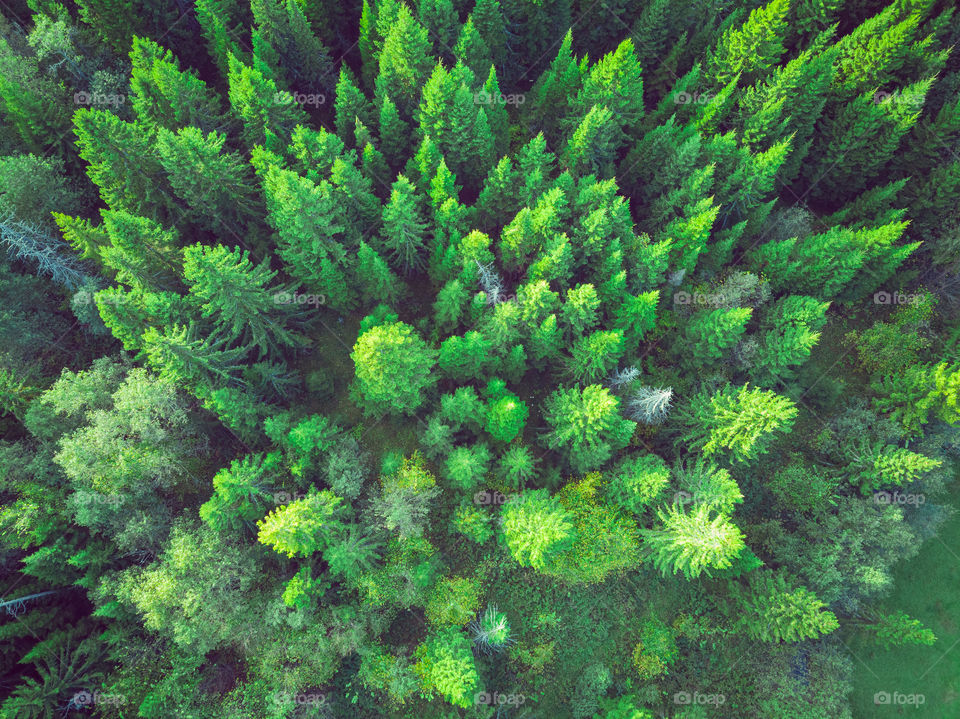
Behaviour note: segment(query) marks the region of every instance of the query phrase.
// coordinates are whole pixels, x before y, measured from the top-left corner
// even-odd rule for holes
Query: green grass
[[[960,584],[960,513],[946,521],[937,536],[928,540],[915,558],[899,564],[894,572],[895,589],[882,605],[887,610],[901,609],[933,630],[938,640],[933,646],[910,646],[884,651],[872,646],[862,637],[852,637],[847,643],[855,657],[854,689],[851,702],[855,719],[882,719],[886,717],[915,717],[919,719],[960,719],[960,593],[957,589]],[[924,705],[876,705],[874,694],[881,691],[925,695]],[[960,500],[955,498],[953,504],[960,507]]]

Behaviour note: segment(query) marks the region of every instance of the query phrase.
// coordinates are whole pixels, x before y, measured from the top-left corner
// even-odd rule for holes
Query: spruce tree
[[[797,642],[809,639],[816,639],[837,629],[840,625],[835,615],[826,609],[826,605],[811,592],[803,587],[794,588],[788,583],[783,574],[760,571],[749,574],[746,588],[732,584],[731,591],[738,628],[751,638],[769,642]]]
[[[286,310],[277,300],[277,288],[270,286],[277,273],[269,269],[267,264],[254,265],[247,252],[235,247],[231,250],[221,245],[210,247],[198,244],[184,249],[184,277],[189,285],[190,294],[200,301],[204,318],[214,317],[214,326],[231,340],[239,339],[247,346],[255,346],[261,355],[285,346],[294,346],[298,341],[296,335],[284,326]]]

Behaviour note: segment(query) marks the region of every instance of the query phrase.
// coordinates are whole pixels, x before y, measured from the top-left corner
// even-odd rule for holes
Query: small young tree
[[[619,411],[619,400],[608,389],[598,385],[591,385],[581,390],[577,388],[556,390],[545,403],[545,419],[552,429],[542,438],[547,448],[563,451],[575,472],[582,472],[597,468],[612,457],[613,453],[627,445],[636,426],[634,422],[621,418]]]
[[[299,556],[308,557],[327,546],[341,526],[340,520],[342,499],[328,490],[317,491],[312,489],[306,497],[277,508],[256,524],[259,528],[258,540],[276,551],[289,557]]]
[[[669,483],[670,473],[663,459],[656,455],[647,454],[626,458],[619,462],[608,475],[606,494],[610,501],[635,514],[642,514],[646,508],[656,502]]]
[[[437,352],[426,345],[417,335],[412,327],[401,322],[377,325],[359,336],[350,354],[355,366],[355,396],[365,410],[375,414],[395,413],[412,414],[424,401],[426,393],[430,391],[438,379],[431,372],[436,362]]]
[[[673,393],[672,387],[663,388],[659,387],[649,387],[641,386],[626,398],[625,414],[633,420],[647,424],[661,424],[666,418],[672,405]]]
[[[737,628],[753,639],[770,642],[795,642],[818,638],[837,629],[839,625],[836,617],[813,593],[802,587],[793,588],[781,574],[760,570],[749,574],[746,587],[736,584],[731,584],[731,594],[734,604],[733,610],[737,617]]]
[[[708,504],[696,504],[689,513],[675,504],[665,509],[659,509],[657,513],[660,525],[653,529],[640,530],[649,553],[656,567],[666,575],[681,573],[688,579],[693,579],[704,573],[710,577],[710,569],[726,569],[732,565],[732,561],[745,547],[741,531],[724,515],[719,513],[711,518],[712,510]]]
[[[711,395],[702,392],[694,397],[689,407],[682,410],[681,419],[687,429],[680,441],[701,449],[706,456],[719,453],[728,455],[735,461],[751,460],[766,452],[775,432],[788,432],[799,412],[792,401],[771,391],[765,391],[745,385],[735,391],[728,385]]]
[[[520,565],[544,570],[556,555],[571,545],[575,538],[572,517],[556,498],[550,496],[546,490],[537,490],[520,494],[504,504],[502,511],[502,528],[503,538],[511,554]]]
[[[473,705],[475,693],[481,682],[470,647],[470,640],[457,627],[448,627],[434,632],[415,651],[414,656],[417,661],[413,669],[420,677],[424,687],[429,692],[436,692],[453,705],[464,708],[468,708]]]

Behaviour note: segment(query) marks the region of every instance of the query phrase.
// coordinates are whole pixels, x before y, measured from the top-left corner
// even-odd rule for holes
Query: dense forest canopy
[[[960,433],[960,19],[949,0],[311,0],[13,0],[0,6],[0,717],[21,718],[281,719],[287,717],[703,719],[831,719],[960,716],[957,693],[924,678],[936,666],[957,667],[940,628],[907,611],[911,596],[949,603],[960,586],[895,582],[903,563],[950,546]],[[891,658],[901,680],[884,685],[865,659],[875,655]],[[868,709],[851,702],[859,664],[871,671]]]

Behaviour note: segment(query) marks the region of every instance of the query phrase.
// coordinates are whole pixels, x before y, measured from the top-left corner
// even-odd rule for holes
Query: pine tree
[[[312,490],[303,498],[289,503],[275,509],[256,523],[259,529],[258,541],[289,557],[308,557],[329,545],[342,525],[339,518],[342,514],[342,499],[328,490]]]
[[[704,574],[711,577],[711,570],[728,568],[744,548],[743,536],[739,529],[723,514],[714,514],[708,504],[696,504],[689,513],[676,504],[664,509],[658,509],[657,515],[660,525],[653,529],[640,530],[646,546],[655,565],[664,575],[681,573],[689,580]]]
[[[59,156],[73,157],[73,148],[66,134],[70,124],[69,94],[64,85],[47,76],[40,67],[36,56],[25,49],[20,53],[6,36],[0,39],[0,97],[3,103],[3,119],[20,138],[25,151],[41,154],[56,151]]]
[[[247,146],[263,145],[269,150],[278,151],[287,144],[296,125],[307,124],[307,114],[292,103],[292,95],[281,93],[276,83],[259,69],[244,64],[232,54],[228,55],[229,66],[229,101],[234,113],[243,123],[243,138]]]
[[[715,79],[716,87],[722,86],[738,75],[742,84],[749,85],[762,78],[779,60],[784,51],[783,41],[786,34],[789,5],[788,0],[772,0],[766,6],[752,10],[747,21],[737,28],[729,27],[718,42],[716,48],[708,53],[705,75]]]
[[[185,127],[175,134],[164,128],[158,129],[156,144],[157,155],[174,191],[196,214],[197,220],[211,230],[216,231],[224,227],[236,234],[242,234],[246,220],[262,214],[248,166],[238,154],[222,151],[227,137],[214,131],[205,136],[197,127]]]
[[[880,614],[877,623],[871,627],[876,636],[874,640],[880,647],[887,649],[897,646],[904,646],[912,644],[931,645],[936,642],[936,637],[932,630],[923,626],[921,622],[910,617],[902,611],[897,611],[889,614]]]
[[[640,65],[635,53],[632,40],[628,38],[619,44],[616,50],[605,55],[591,67],[590,72],[584,79],[576,99],[576,107],[580,116],[587,113],[595,106],[608,107],[619,127],[618,140],[620,144],[625,144],[628,138],[636,138],[644,115],[643,96],[643,83]]]
[[[573,518],[555,497],[551,497],[546,490],[540,489],[522,493],[513,497],[503,506],[501,526],[504,540],[513,558],[522,566],[528,566],[542,571],[548,567],[555,558],[575,541]]]
[[[928,423],[931,415],[952,425],[960,421],[960,403],[958,389],[960,385],[960,366],[942,362],[935,365],[911,365],[901,373],[889,375],[872,384],[872,388],[880,395],[872,402],[876,408],[889,414],[892,419],[900,423],[910,436],[917,436],[924,425]]]
[[[481,379],[490,362],[493,349],[492,343],[476,330],[470,330],[462,336],[452,336],[443,341],[440,346],[438,361],[439,367],[447,376],[456,381],[468,381]]]
[[[489,469],[490,457],[489,447],[483,443],[478,443],[471,446],[462,446],[456,447],[448,454],[444,468],[444,475],[451,485],[462,491],[469,493],[473,492],[487,473]]]
[[[437,294],[437,299],[434,305],[434,314],[436,327],[442,331],[450,331],[455,329],[459,324],[470,294],[459,279],[453,279],[446,283]],[[441,345],[441,357],[443,353]],[[440,366],[443,367],[443,361]]]
[[[235,247],[231,250],[221,245],[210,247],[199,244],[184,248],[184,277],[189,285],[190,293],[202,303],[203,317],[215,317],[214,326],[232,341],[236,339],[258,348],[260,356],[283,346],[294,346],[298,341],[296,336],[284,327],[284,307],[276,301],[276,288],[268,286],[277,275],[265,262],[257,266],[250,261],[248,252]]]
[[[496,157],[502,157],[508,152],[510,140],[509,125],[509,118],[506,108],[506,103],[499,101],[502,95],[495,66],[491,66],[483,87],[483,97],[490,100],[485,109],[489,126],[494,138],[494,153]]]
[[[241,347],[227,349],[224,339],[211,336],[200,337],[195,325],[190,326],[176,325],[159,329],[155,327],[146,328],[141,341],[143,350],[151,365],[166,379],[192,388],[201,386],[214,387],[237,382],[236,376],[243,367],[241,363],[248,351]]]
[[[598,385],[591,385],[583,389],[574,388],[557,390],[549,397],[544,406],[544,416],[551,430],[543,436],[543,443],[550,449],[563,450],[575,472],[582,472],[597,468],[612,457],[613,453],[627,445],[636,426],[634,422],[622,418],[619,414],[619,401],[608,389]]]
[[[426,263],[425,251],[426,241],[426,225],[421,218],[419,203],[415,188],[406,177],[400,174],[392,186],[390,199],[383,211],[383,227],[380,241],[393,267],[408,275],[423,269]]]
[[[477,689],[480,685],[480,677],[477,671],[469,639],[462,632],[459,627],[447,627],[430,634],[424,642],[415,650],[414,657],[418,660],[413,669],[420,677],[426,691],[439,693],[445,700],[458,707],[467,708],[473,705]]]
[[[251,0],[250,5],[254,21],[251,38],[255,58],[273,73],[272,79],[281,87],[309,94],[316,94],[321,90],[329,91],[333,86],[333,67],[328,50],[312,30],[297,0]]]
[[[811,592],[803,587],[793,588],[786,580],[783,574],[759,571],[749,574],[746,588],[736,584],[730,586],[738,628],[751,638],[769,642],[795,642],[818,638],[837,629],[839,624],[835,615],[826,609],[826,605]]]
[[[369,305],[380,304],[395,305],[404,293],[405,288],[403,283],[390,269],[387,263],[373,248],[361,241],[354,270],[357,285],[363,302]]]
[[[545,135],[554,145],[560,141],[561,121],[571,115],[571,107],[581,88],[583,71],[574,58],[572,48],[572,31],[568,30],[555,57],[550,66],[536,82],[532,91],[533,99],[529,106],[532,117],[536,117]],[[585,113],[591,108],[584,108]]]
[[[746,326],[752,316],[752,308],[739,308],[721,309],[697,312],[689,319],[684,330],[686,342],[678,348],[688,362],[696,366],[705,366],[722,357],[724,352],[738,342],[746,330]]]
[[[647,507],[653,505],[670,483],[670,472],[662,458],[653,454],[628,457],[619,462],[609,475],[605,491],[609,500],[628,511],[641,516]]]
[[[488,384],[487,391],[489,398],[485,429],[495,440],[508,443],[521,433],[528,417],[529,410],[525,403],[515,394],[507,390],[502,382],[496,383],[492,381]]]
[[[693,397],[690,406],[681,412],[683,422],[687,430],[680,440],[690,447],[699,448],[706,456],[721,452],[736,461],[750,460],[768,451],[774,432],[786,432],[790,430],[798,412],[792,401],[771,391],[763,391],[746,385],[734,391],[729,385],[712,394],[702,392]]]
[[[229,72],[229,55],[244,59],[245,49],[242,49],[236,38],[241,36],[249,9],[248,4],[237,0],[197,0],[195,6],[196,18],[207,45],[207,49],[221,75],[225,78]]]
[[[564,165],[576,176],[596,175],[602,178],[612,177],[615,172],[615,162],[620,148],[619,131],[612,112],[606,106],[594,105],[569,137],[563,156]]]
[[[498,0],[477,0],[470,17],[491,53],[491,58],[496,66],[503,66],[507,58],[507,35],[504,15]]]
[[[335,91],[334,111],[335,115],[335,126],[337,136],[346,142],[354,136],[354,130],[358,119],[366,125],[371,125],[374,117],[373,105],[357,85],[354,76],[347,65],[343,64],[340,69],[339,76]]]
[[[765,315],[761,326],[764,331],[761,340],[761,347],[753,363],[753,375],[767,382],[789,378],[793,375],[792,367],[804,363],[820,336],[820,330],[826,322],[825,314],[830,303],[820,303],[815,298],[796,295],[791,295],[782,299]]]
[[[626,351],[635,351],[644,336],[655,327],[657,306],[659,302],[659,290],[654,290],[635,296],[627,294],[614,313],[614,325],[621,328],[624,334]]]
[[[104,110],[81,109],[73,116],[80,157],[88,163],[87,174],[99,188],[101,200],[112,209],[126,211],[162,221],[172,214],[172,202],[165,189],[163,170],[152,149],[149,135],[135,124],[123,122],[115,115]]]
[[[400,117],[397,108],[387,95],[382,97],[381,102],[378,127],[379,126],[380,143],[378,148],[383,153],[391,168],[396,169],[402,167],[404,161],[407,156],[411,142],[411,135],[409,127]]]
[[[362,0],[359,22],[359,31],[358,44],[361,60],[361,79],[365,87],[369,90],[373,88],[377,69],[377,55],[379,51],[378,43],[382,45],[382,41],[377,32],[377,14],[370,0]]]
[[[336,269],[342,272],[346,262],[346,248],[343,235],[346,228],[346,218],[330,184],[324,180],[318,185],[294,172],[272,166],[264,173],[263,182],[269,222],[278,232],[278,252],[293,277],[308,286],[321,286],[323,273]]]
[[[893,156],[902,139],[921,117],[919,110],[931,87],[932,79],[928,78],[903,88],[901,95],[881,96],[872,91],[867,91],[834,109],[826,111],[818,127],[818,140],[804,164],[804,179],[813,198],[847,196],[866,188]]]
[[[472,16],[468,16],[467,21],[462,26],[459,32],[459,36],[453,49],[454,56],[470,68],[476,77],[485,77],[494,68],[490,49],[474,24]]]
[[[388,96],[395,99],[402,119],[412,118],[417,105],[417,99],[430,71],[431,46],[427,30],[415,20],[406,4],[400,4],[395,21],[391,23],[389,32],[385,37],[382,51],[379,55],[379,72],[376,78],[376,97],[381,100]],[[380,20],[382,16],[378,16],[378,26]]]
[[[597,295],[595,287],[591,284],[581,284],[566,291],[566,298],[561,313],[569,329],[571,337],[578,337],[594,327],[599,320],[600,299]]]
[[[268,501],[271,497],[268,492],[277,480],[280,457],[279,453],[248,455],[232,461],[229,466],[218,471],[213,478],[214,494],[199,510],[200,518],[216,531],[221,532],[227,529],[250,526],[265,515]]]
[[[151,129],[163,128],[173,131],[189,126],[199,128],[206,135],[221,126],[222,118],[219,98],[194,72],[181,70],[180,64],[173,54],[148,38],[135,37],[130,52],[131,68],[131,105],[140,124]]]
[[[594,382],[606,376],[618,363],[624,351],[624,339],[622,330],[609,331],[599,330],[577,340],[571,349],[571,357],[567,364],[567,370],[577,382]]]
[[[458,16],[452,0],[418,0],[418,13],[420,22],[427,30],[436,54],[446,57],[451,57],[460,24]]]
[[[169,290],[178,289],[180,285],[180,267],[182,262],[178,234],[175,229],[166,230],[157,222],[120,211],[104,210],[102,214],[104,220],[103,227],[111,243],[100,248],[98,254],[102,263],[116,272],[117,279],[133,287],[142,289]]]

